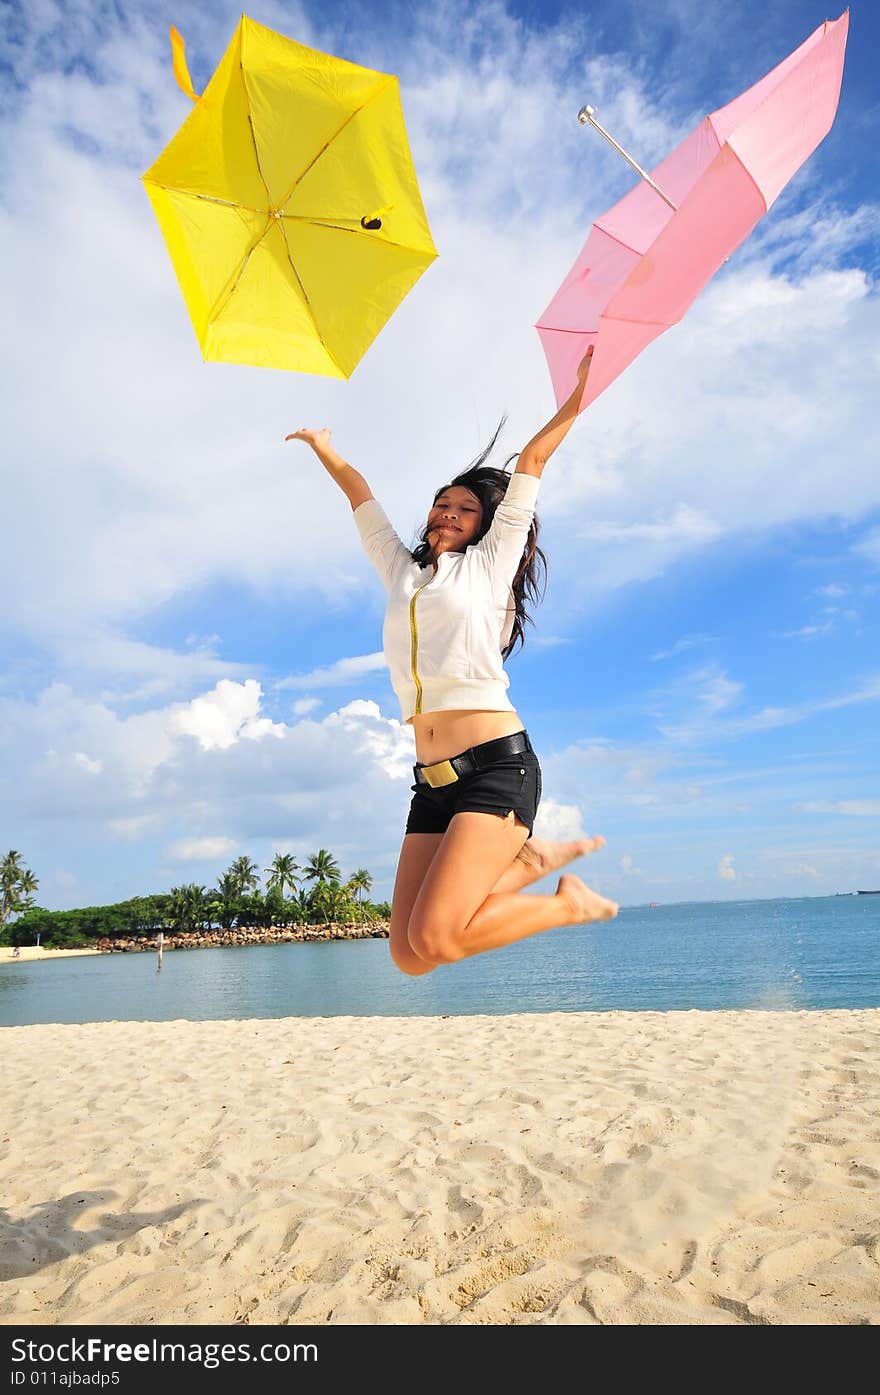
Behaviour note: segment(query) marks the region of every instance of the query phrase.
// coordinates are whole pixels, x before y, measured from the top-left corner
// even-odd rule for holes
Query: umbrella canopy
[[[645,179],[594,223],[586,242],[567,277],[536,325],[546,354],[558,405],[566,401],[576,387],[578,366],[590,344],[596,346],[579,411],[595,399],[652,340],[681,319],[700,290],[748,234],[831,127],[837,109],[848,26],[848,11],[837,20],[824,23],[792,54],[744,94],[710,115]]]
[[[172,31],[175,75],[196,104],[175,137],[143,177],[205,358],[287,369],[347,378],[402,299],[436,256],[409,149],[396,78],[307,48],[243,16],[224,56],[201,97],[193,92],[179,35]]]

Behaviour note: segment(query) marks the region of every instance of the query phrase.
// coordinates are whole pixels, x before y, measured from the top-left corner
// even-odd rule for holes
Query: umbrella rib
[[[279,228],[289,264],[299,287],[319,341],[334,364],[345,377],[345,371],[339,363],[327,344],[319,327],[306,290],[301,278],[295,266],[287,239],[282,228]]]
[[[750,181],[764,205],[764,213],[769,211],[766,195],[742,158],[726,138],[723,142],[713,124],[711,114],[707,119],[714,135],[719,142],[719,150],[716,155],[720,154],[722,150],[727,149],[733,156],[744,173]]]
[[[601,325],[591,329],[579,329],[573,330],[546,324],[538,323],[535,328],[554,333],[563,333],[581,336],[600,333]],[[628,323],[642,325],[662,325],[668,328],[673,326],[669,321],[655,321],[610,315],[603,313],[601,319],[618,323]]]
[[[377,88],[362,105],[348,115],[346,119],[332,134],[306,167],[295,178],[283,197],[276,206],[281,209],[291,196],[298,184],[302,181],[333,142],[353,119],[358,115],[382,92],[394,81],[394,77],[389,77],[386,82]]]
[[[238,286],[246,269],[252,254],[263,239],[271,226],[272,220],[268,216],[266,225],[259,235],[253,239],[245,254],[234,278],[221,295],[213,308],[208,322],[209,326],[213,325],[222,313]]]
[[[643,318],[623,317],[616,315],[603,314],[601,318],[618,323],[625,323],[641,325],[654,325],[669,328],[679,321],[655,321]]]
[[[644,257],[646,253],[632,246],[613,234],[604,227],[599,220],[596,220],[593,226],[601,232],[605,236],[614,241],[618,245],[631,252],[638,257]]]
[[[199,192],[159,184],[152,180],[145,181],[166,192],[192,198],[230,208],[243,210],[265,216],[267,209],[259,209],[248,205]]]
[[[360,237],[364,237],[364,231],[357,227],[349,227],[324,219],[300,215],[280,214],[282,220],[299,221],[318,227],[341,231]],[[402,250],[425,254],[427,249],[397,242],[387,238],[374,239],[385,246],[390,246]]]
[[[580,336],[598,333],[600,327],[598,326],[592,329],[584,329],[572,330],[539,323],[535,326],[539,330],[543,330],[554,333],[565,333]]]
[[[252,142],[258,174],[265,190],[267,201],[267,211],[271,206],[271,195],[262,170],[255,134],[251,112],[247,84],[245,79],[241,55],[240,54],[238,67],[243,91],[248,124]]]

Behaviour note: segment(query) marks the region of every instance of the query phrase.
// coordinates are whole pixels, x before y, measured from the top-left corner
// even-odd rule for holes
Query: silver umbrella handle
[[[578,114],[578,120],[584,125],[589,123],[598,131],[631,167],[664,201],[673,211],[677,211],[677,206],[658,186],[646,172],[614,139],[595,118],[596,107],[585,105]]]

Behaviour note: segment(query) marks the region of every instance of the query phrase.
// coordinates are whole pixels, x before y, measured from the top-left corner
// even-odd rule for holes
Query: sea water
[[[730,901],[623,908],[614,921],[553,930],[412,979],[398,972],[390,960],[387,940],[343,940],[202,950],[167,950],[160,972],[155,954],[109,954],[31,963],[16,961],[0,966],[0,1025],[252,1017],[435,1016],[439,1014],[698,1009],[818,1009],[822,1007],[880,1007],[880,897],[839,896],[779,901]]]
[[[624,907],[614,921],[550,931],[412,979],[393,967],[385,938],[166,952],[161,972],[154,953],[115,954],[36,962],[16,961],[0,965],[0,1025],[138,1020],[261,1018],[288,1016],[494,1014],[564,1011],[866,1008],[880,1006],[880,895]]]

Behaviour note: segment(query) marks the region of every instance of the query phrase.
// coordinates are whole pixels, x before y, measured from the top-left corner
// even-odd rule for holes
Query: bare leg
[[[426,874],[443,839],[444,834],[405,834],[401,850],[392,900],[389,945],[392,960],[401,971],[413,976],[421,976],[432,971],[438,962],[417,954],[409,942],[407,932],[413,905],[420,890]]]
[[[427,872],[443,839],[444,834],[411,834],[405,836],[401,850],[393,895],[389,942],[391,957],[396,966],[410,976],[422,976],[432,971],[440,961],[424,957],[413,948],[408,937],[408,927],[413,906]],[[523,844],[520,851],[492,888],[493,892],[513,892],[536,881],[577,858],[599,849],[606,841],[600,836],[565,842],[552,842],[534,837]]]
[[[533,837],[525,842],[512,863],[502,874],[493,888],[495,892],[513,892],[531,884],[570,863],[605,846],[605,840],[602,835],[577,840],[556,842]]]
[[[515,942],[546,929],[610,919],[617,915],[619,907],[616,903],[603,897],[585,885],[581,879],[571,874],[564,874],[560,879],[554,896],[522,896],[515,893],[490,894],[466,927],[461,941],[463,957],[468,957]]]
[[[512,943],[549,928],[613,918],[618,910],[617,904],[598,895],[571,874],[561,877],[555,896],[526,896],[493,890],[503,872],[509,869],[528,833],[511,812],[505,819],[496,815],[470,812],[455,815],[431,863],[413,906],[407,933],[409,944],[417,955],[430,961],[448,963]]]

